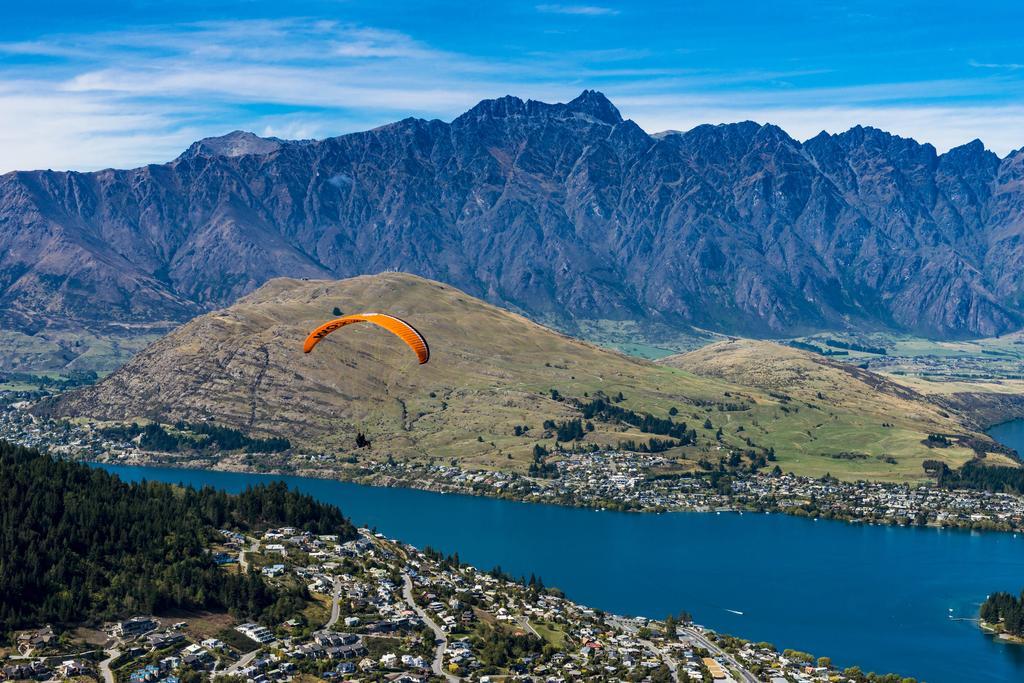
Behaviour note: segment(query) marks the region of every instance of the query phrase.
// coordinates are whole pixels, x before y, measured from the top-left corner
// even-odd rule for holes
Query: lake
[[[999,590],[1017,592],[1024,588],[1024,534],[882,527],[803,519],[784,515],[683,513],[645,514],[596,511],[403,489],[379,488],[326,480],[142,467],[102,466],[128,480],[142,479],[212,486],[236,492],[252,483],[281,479],[325,502],[337,504],[353,521],[421,547],[430,545],[483,569],[499,565],[514,576],[536,574],[578,602],[616,613],[660,618],[686,609],[699,623],[727,633],[832,657],[835,664],[911,676],[933,683],[987,682],[1024,680],[1024,647],[1001,643],[982,633],[971,621],[988,592]],[[992,430],[1003,442],[1024,452],[1024,422]]]

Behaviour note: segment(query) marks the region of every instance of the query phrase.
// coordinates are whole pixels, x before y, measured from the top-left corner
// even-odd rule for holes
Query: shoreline
[[[790,499],[785,506],[777,500],[750,499],[741,495],[739,502],[730,496],[725,500],[712,501],[715,505],[686,505],[639,507],[626,507],[614,500],[604,499],[567,500],[563,497],[509,494],[484,487],[459,486],[426,479],[376,472],[366,475],[347,476],[345,470],[313,467],[273,468],[264,469],[229,459],[184,461],[176,458],[135,456],[129,458],[81,459],[96,464],[221,472],[269,476],[289,476],[332,481],[382,488],[400,488],[449,495],[461,495],[528,504],[550,505],[596,511],[656,514],[672,512],[719,513],[782,514],[810,519],[915,529],[1010,532],[1024,532],[1024,523],[998,525],[988,522],[956,520],[952,523],[929,522],[925,524],[908,523],[906,519],[861,516],[830,511],[815,515],[807,513],[801,505],[807,502]],[[533,483],[533,479],[504,472],[460,470],[464,475],[486,477],[495,475],[512,476]]]
[[[991,636],[996,640],[1000,642],[1012,645],[1024,645],[1024,636],[1017,636],[1005,633],[1000,627],[978,619],[978,628],[984,633]]]
[[[128,467],[143,467],[147,466],[167,470],[193,470],[204,469],[214,472],[231,472],[239,474],[256,474],[268,477],[289,476],[304,477],[302,472],[284,472],[279,470],[272,472],[257,472],[252,468],[245,472],[245,468],[235,467],[212,467],[200,468],[184,466],[180,463],[176,465],[168,462],[147,465],[122,463],[101,463],[106,465],[119,464]],[[737,639],[752,642],[758,638],[751,639],[749,635],[744,638],[744,630],[739,625],[728,628],[723,624],[709,627],[703,618],[697,616],[697,621],[705,624],[704,629],[719,634],[738,634]],[[344,481],[336,477],[326,476],[330,473],[319,470],[319,476],[309,478],[330,481]],[[571,593],[566,593],[566,600],[580,600],[579,596],[573,597]],[[380,486],[380,488],[412,488],[393,485],[389,486]],[[584,605],[589,603],[585,600],[581,600],[578,604]],[[475,497],[487,497],[480,494],[475,494]],[[212,486],[218,486],[217,482],[212,482]],[[654,617],[644,617],[656,621]],[[456,495],[474,495],[457,493]],[[357,482],[347,481],[346,483],[359,483]],[[386,532],[389,538],[392,534]],[[731,640],[730,635],[725,637]]]
[[[308,476],[312,474],[319,475],[308,478],[317,479],[342,481],[339,477],[331,477],[331,473],[321,468],[310,471],[297,470],[292,472],[276,469],[274,471],[258,472],[252,467],[246,468],[230,463],[216,463],[211,460],[207,460],[200,463],[192,462],[172,461],[156,462],[157,458],[147,459],[148,464],[142,464],[140,458],[130,463],[123,460],[119,462],[102,462],[98,464],[111,465],[119,464],[128,467],[156,467],[167,470],[198,470],[203,469],[215,472],[234,472],[240,474],[257,474],[269,477],[292,476]],[[719,633],[744,633],[739,627],[725,628],[723,624],[713,630]],[[396,482],[389,486],[382,486],[382,488],[395,488],[400,485]],[[195,464],[206,465],[206,467],[196,467]],[[484,497],[480,494],[474,494],[478,497]]]

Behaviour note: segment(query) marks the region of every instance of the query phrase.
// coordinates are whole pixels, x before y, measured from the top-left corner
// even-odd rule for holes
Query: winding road
[[[338,576],[334,577],[332,599],[332,605],[330,617],[328,621],[325,625],[325,629],[330,629],[337,623],[340,617],[340,600],[342,588],[341,580]]]
[[[452,683],[460,681],[459,677],[444,670],[443,663],[443,657],[447,647],[447,635],[422,608],[417,605],[413,597],[412,590],[413,586],[411,578],[408,573],[403,573],[403,598],[410,607],[428,626],[434,632],[436,646],[434,659],[432,663],[432,670],[435,675],[444,677]]]
[[[120,649],[114,648],[109,650],[105,651],[108,657],[99,663],[99,669],[103,677],[104,683],[115,683],[115,678],[111,670],[110,665],[112,661],[121,655]]]

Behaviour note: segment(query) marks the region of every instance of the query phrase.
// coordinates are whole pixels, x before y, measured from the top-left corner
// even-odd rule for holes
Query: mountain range
[[[97,172],[19,171],[0,176],[0,328],[27,333],[77,328],[116,336],[169,327],[234,301],[274,277],[336,278],[398,269],[449,283],[475,296],[571,331],[583,321],[620,321],[766,337],[790,336],[821,330],[888,330],[941,338],[988,336],[1019,328],[1024,320],[1024,149],[1000,158],[977,140],[939,155],[933,146],[863,126],[798,142],[776,126],[745,122],[650,135],[620,113],[604,95],[588,90],[568,103],[550,104],[508,96],[482,102],[451,122],[410,118],[368,131],[321,140],[287,141],[238,132],[197,142],[171,163]]]

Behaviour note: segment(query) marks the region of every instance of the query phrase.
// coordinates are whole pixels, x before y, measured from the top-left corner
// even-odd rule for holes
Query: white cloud
[[[543,4],[535,6],[539,12],[557,14],[587,16],[612,16],[621,13],[616,9],[602,6],[588,5]]]
[[[160,107],[126,109],[101,98],[77,95],[70,96],[44,92],[34,95],[11,91],[8,82],[0,91],[0,146],[4,171],[20,169],[93,169],[107,167],[130,167],[173,158],[200,135],[200,129],[188,124],[187,112],[170,110]]]
[[[372,127],[411,115],[451,119],[484,98],[511,94],[549,101],[567,101],[586,88],[603,89],[622,111],[649,131],[689,128],[700,123],[750,119],[776,123],[801,139],[825,129],[836,132],[857,124],[871,125],[947,148],[980,136],[993,151],[1003,154],[1024,144],[1023,83],[1002,72],[975,79],[866,85],[842,88],[808,87],[821,72],[808,69],[786,71],[682,69],[665,66],[645,50],[606,49],[523,54],[500,61],[438,49],[401,32],[335,22],[289,19],[199,23],[84,35],[62,35],[0,45],[0,171],[41,167],[89,169],[130,166],[172,159],[195,139],[241,128],[279,137],[323,137]],[[549,5],[548,10],[608,9],[585,5]]]
[[[969,60],[969,65],[974,67],[981,68],[1003,70],[1013,70],[1024,69],[1024,63],[991,63],[981,62],[974,60]]]

